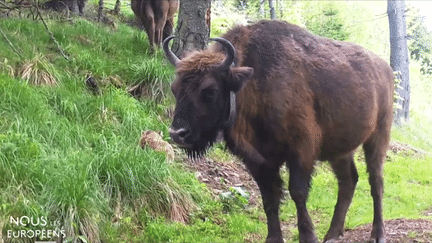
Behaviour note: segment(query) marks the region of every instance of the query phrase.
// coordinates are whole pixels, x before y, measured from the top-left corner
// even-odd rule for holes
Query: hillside
[[[116,25],[108,25],[93,21],[90,13],[84,17],[71,17],[45,12],[44,19],[56,42],[52,38],[40,19],[11,17],[0,19],[0,155],[0,242],[29,242],[63,238],[63,242],[262,242],[266,235],[265,216],[256,187],[237,158],[226,152],[223,144],[216,144],[205,159],[190,162],[180,150],[175,149],[176,156],[173,162],[164,154],[139,145],[142,132],[150,129],[161,134],[164,140],[169,141],[168,128],[174,101],[168,87],[175,73],[160,50],[151,54],[146,36],[143,32],[118,18],[111,16]],[[388,238],[398,241],[431,241],[432,199],[432,126],[431,105],[432,79],[421,75],[418,64],[412,63],[412,118],[410,124],[393,128],[392,143],[385,167],[384,217],[388,222]],[[337,183],[327,163],[318,163],[311,190],[308,205],[319,239],[323,238],[329,226],[337,194]],[[373,210],[363,153],[359,151],[356,157],[360,180],[346,220],[347,240],[363,240],[369,233]],[[381,21],[376,31],[370,24],[358,22],[350,13],[363,9],[361,18],[373,19],[380,10],[354,5],[345,14],[352,31],[347,40],[359,43],[372,49],[384,57],[389,51],[375,45],[369,35],[385,40]],[[298,242],[295,205],[287,194],[281,207],[281,217],[286,242]],[[244,20],[242,13],[227,18],[233,6],[215,6],[213,22],[214,36],[233,25],[235,19]],[[312,23],[302,9],[310,6],[305,3],[285,15],[286,19],[304,25]],[[88,85],[89,78],[98,84],[97,90]],[[282,176],[286,182],[288,176],[285,169]],[[359,32],[365,26],[368,34]],[[46,232],[35,237],[37,231]]]

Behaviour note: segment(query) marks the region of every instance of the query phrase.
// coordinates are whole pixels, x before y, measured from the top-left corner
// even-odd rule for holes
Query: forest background
[[[57,237],[27,237],[37,230],[64,233],[62,242],[262,242],[266,235],[265,217],[259,198],[253,201],[254,186],[234,185],[223,174],[224,168],[241,167],[240,162],[226,151],[222,143],[215,146],[202,163],[213,165],[211,174],[207,174],[190,166],[191,162],[177,149],[174,161],[148,147],[139,146],[142,131],[153,130],[161,133],[164,140],[169,140],[168,130],[174,103],[169,87],[174,75],[174,69],[166,62],[162,50],[151,53],[146,34],[136,27],[134,17],[128,2],[122,2],[120,14],[111,14],[115,1],[105,1],[104,18],[97,22],[98,1],[89,0],[83,16],[78,16],[41,10],[35,12],[32,8],[6,10],[1,8],[0,29],[0,242],[32,242],[36,240],[56,240]],[[388,220],[403,219],[431,221],[432,217],[432,91],[432,79],[428,71],[432,38],[416,8],[408,7],[407,24],[409,34],[411,97],[410,122],[392,129],[392,147],[388,153],[385,171],[384,218]],[[358,43],[388,61],[390,50],[386,1],[275,1],[276,18],[305,27],[317,35]],[[337,183],[327,163],[319,163],[314,174],[308,205],[319,238],[322,239],[329,226],[337,196]],[[268,6],[261,7],[260,1],[212,1],[211,37],[219,36],[235,25],[270,18]],[[360,178],[353,201],[347,216],[346,229],[355,229],[371,222],[373,211],[362,150],[355,155]],[[281,218],[286,242],[298,242],[295,206],[287,194],[281,208]],[[406,230],[408,240],[432,240],[432,231]],[[87,84],[90,76],[97,84],[99,89],[89,89]],[[218,190],[212,189],[208,181],[218,181]],[[13,236],[25,231],[27,236]],[[287,181],[288,174],[284,171],[283,178]],[[12,219],[24,221],[15,224]]]

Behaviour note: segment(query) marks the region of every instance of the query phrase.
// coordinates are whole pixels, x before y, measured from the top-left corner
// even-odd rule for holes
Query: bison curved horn
[[[227,40],[222,38],[216,37],[218,38],[212,38],[209,40],[215,41],[219,43],[225,48],[227,52],[227,56],[226,58],[219,68],[224,69],[228,69],[232,64],[235,58],[236,53],[235,50],[234,46]]]
[[[163,42],[163,49],[168,60],[173,66],[176,66],[176,63],[180,60],[170,49],[168,45],[171,39],[172,40],[176,36],[168,36]]]

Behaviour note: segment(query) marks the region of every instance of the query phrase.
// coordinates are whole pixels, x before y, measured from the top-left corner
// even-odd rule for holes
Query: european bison
[[[173,28],[173,23],[174,15],[179,7],[179,0],[131,0],[131,7],[134,13],[138,18],[140,23],[144,28],[148,36],[151,47],[158,46],[162,43],[162,40],[169,36],[172,32]]]
[[[363,144],[374,205],[374,217],[371,238],[377,242],[385,242],[385,235],[382,214],[383,175],[383,164],[389,140],[393,111],[393,72],[386,62],[371,52],[351,43],[336,41],[316,36],[297,26],[279,21],[261,21],[253,25],[236,27],[220,38],[212,39],[220,44],[202,51],[196,51],[180,60],[169,50],[168,43],[172,37],[165,40],[163,45],[167,58],[177,68],[177,78],[171,87],[177,102],[170,134],[174,142],[194,156],[203,154],[214,141],[219,131],[223,131],[225,141],[230,151],[242,158],[248,169],[260,188],[267,220],[268,231],[267,242],[283,242],[278,214],[282,181],[279,174],[280,167],[285,162],[290,172],[289,191],[297,209],[300,242],[317,242],[312,222],[307,211],[306,204],[312,171],[316,160],[329,160],[338,180],[339,187],[338,198],[330,228],[324,240],[331,241],[343,234],[345,216],[352,199],[358,176],[353,158],[353,154],[357,147]]]
[[[84,11],[85,3],[86,5],[87,0],[79,0],[75,1],[69,0],[51,0],[46,2],[41,6],[45,9],[51,9],[55,11],[61,11],[66,10],[76,14],[83,15]]]

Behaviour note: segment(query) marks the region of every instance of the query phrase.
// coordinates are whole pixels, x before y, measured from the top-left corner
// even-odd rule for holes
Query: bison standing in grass
[[[228,148],[242,159],[260,188],[267,220],[268,231],[267,242],[283,242],[278,213],[282,190],[282,181],[279,174],[280,167],[285,162],[290,173],[289,192],[297,207],[300,242],[318,242],[306,206],[311,177],[316,160],[328,160],[338,180],[339,187],[338,198],[330,228],[323,240],[331,242],[343,234],[345,217],[353,196],[358,177],[353,157],[355,149],[363,144],[373,200],[374,216],[371,237],[375,242],[385,242],[385,233],[382,212],[383,178],[383,164],[389,140],[393,111],[392,107],[394,83],[392,70],[386,62],[371,52],[355,44],[318,37],[297,26],[279,21],[261,21],[253,25],[236,27],[220,38],[212,39],[220,44],[202,51],[196,51],[180,60],[168,49],[169,37],[164,43],[164,50],[168,59],[177,68],[177,80],[171,85],[177,104],[170,132],[172,139],[192,156],[200,156],[214,143],[218,132],[222,131]]]
[[[174,15],[177,11],[179,7],[179,0],[131,0],[131,7],[134,13],[138,18],[139,22],[144,28],[148,36],[151,47],[154,48],[154,46],[161,46],[162,40],[169,36],[172,32],[174,23]]]

